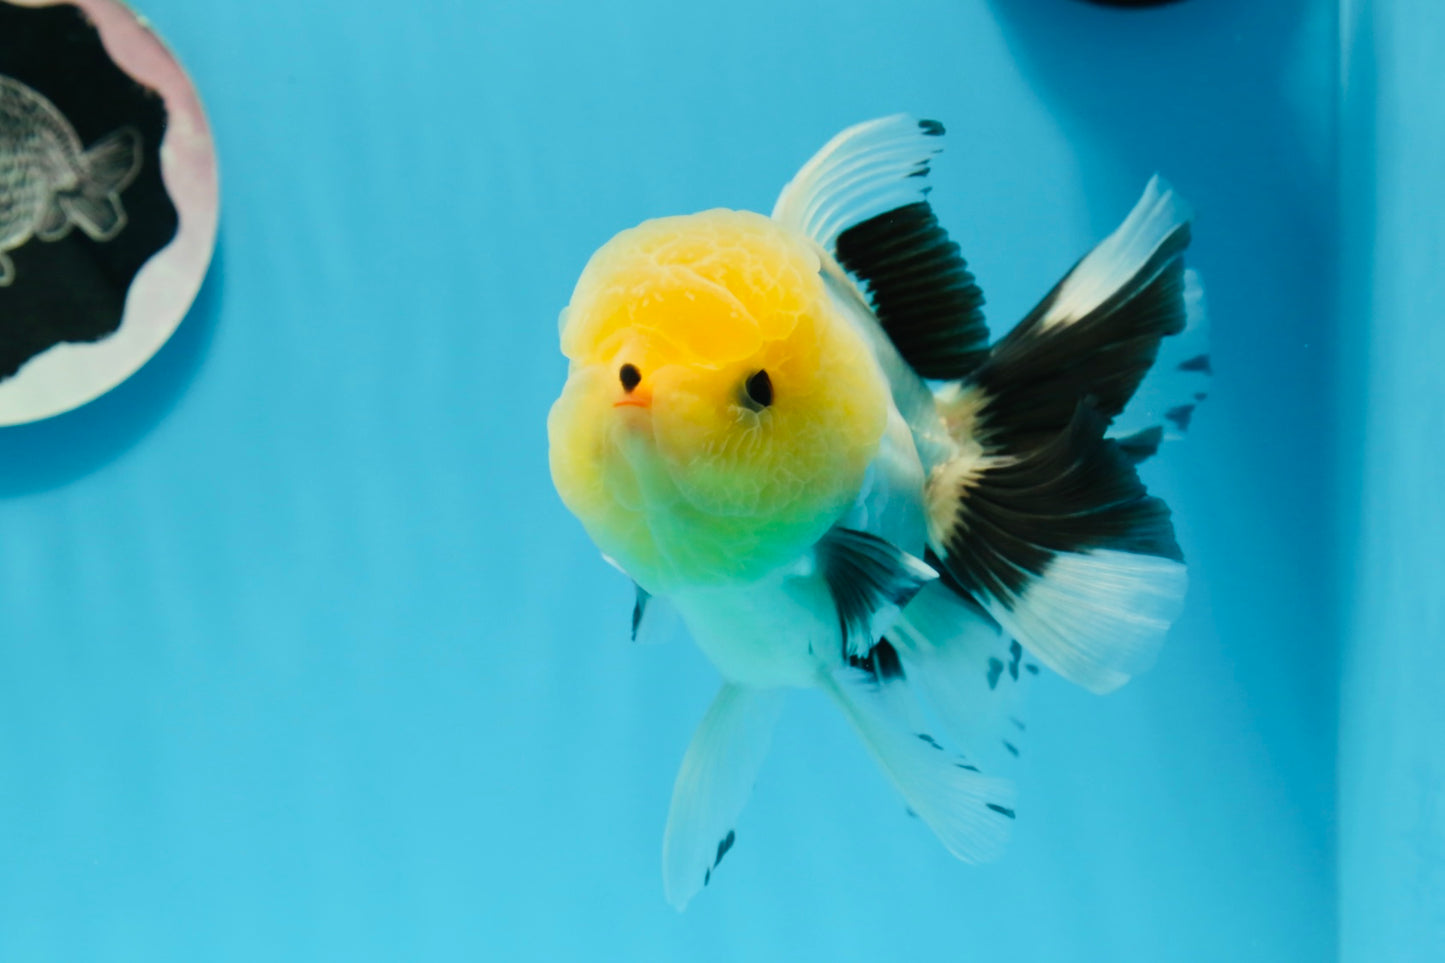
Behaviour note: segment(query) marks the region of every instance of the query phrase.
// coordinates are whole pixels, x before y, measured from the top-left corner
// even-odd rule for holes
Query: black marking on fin
[[[735,842],[735,832],[730,829],[724,838],[719,841],[713,867],[716,868],[727,853],[733,846]]]
[[[1032,675],[1038,675],[1040,671],[1038,665],[1030,663],[1024,665],[1024,669]]]
[[[636,642],[647,604],[651,596],[640,585],[636,585],[636,597],[631,620],[631,641]]]
[[[901,662],[895,647],[885,638],[881,638],[867,656],[848,655],[848,662],[850,666],[872,673],[878,682],[883,683],[904,679],[905,675]]]
[[[1022,654],[1022,648],[1020,644],[1017,640],[1012,640],[1009,648],[1011,660],[1008,666],[1008,670],[1011,677],[1016,682],[1019,676],[1019,666]]]
[[[1130,462],[1137,465],[1156,454],[1163,440],[1163,430],[1161,426],[1155,425],[1122,438],[1114,439],[1115,443]]]
[[[987,803],[987,808],[1004,816],[1010,819],[1015,819],[1015,813],[1012,809],[993,803]]]
[[[1018,597],[1033,579],[1043,576],[1056,553],[1106,549],[1183,561],[1166,505],[1148,495],[1132,463],[1116,443],[1104,437],[1107,421],[1098,409],[1087,401],[1078,405],[1068,427],[1035,447],[1021,451],[1004,449],[1014,457],[981,473],[962,496],[957,510],[960,521],[944,538],[942,564],[945,585],[980,602],[990,597],[1005,605]]]
[[[995,657],[990,657],[988,664],[988,670],[987,679],[990,690],[995,689],[1004,668],[1003,662]]]
[[[982,414],[990,443],[1007,448],[1027,447],[1050,435],[1068,429],[1079,405],[1086,402],[1099,411],[1106,423],[1121,413],[1156,359],[1162,338],[1182,332],[1186,326],[1185,281],[1182,252],[1189,240],[1188,224],[1176,227],[1141,268],[1086,316],[1065,322],[1045,323],[1069,278],[1061,282],[1034,310],[991,349],[987,359],[970,378],[984,390],[986,401]]]
[[[1206,374],[1212,374],[1212,366],[1209,354],[1200,354],[1183,362],[1178,365],[1178,370],[1189,372],[1198,372]]]
[[[919,560],[913,558],[881,538],[857,530],[834,527],[820,541],[816,550],[822,572],[836,607],[845,657],[851,651],[865,651],[872,655],[877,648],[871,636],[873,615],[888,604],[903,607],[936,574]],[[858,638],[861,644],[850,645],[850,640]]]
[[[1208,395],[1204,392],[1197,392],[1193,395],[1196,402],[1201,402],[1207,399]]]
[[[964,762],[960,762],[955,764],[957,768],[977,773],[981,771],[975,766]]]
[[[833,249],[839,263],[861,283],[884,331],[907,363],[924,378],[954,380],[966,376],[986,359],[988,334],[982,309],[985,300],[955,242],[951,241],[926,200],[892,209],[850,227],[839,235]]]
[[[932,136],[942,136],[945,132],[945,128],[943,124],[937,120],[927,119],[919,119],[918,125],[925,135]]]
[[[917,738],[936,749],[941,751],[943,748],[929,733],[917,733]]]
[[[705,871],[704,887],[710,884],[711,868]]]
[[[1171,421],[1175,423],[1181,431],[1187,430],[1189,426],[1195,406],[1191,404],[1178,406],[1170,409],[1166,412],[1166,417]]]
[[[1009,753],[1015,757],[1018,757],[1020,753],[1016,746],[1007,740],[1003,740],[1003,745]]]
[[[1020,732],[1026,731],[1026,727],[1025,723],[1016,717],[1011,716],[1010,720]]]

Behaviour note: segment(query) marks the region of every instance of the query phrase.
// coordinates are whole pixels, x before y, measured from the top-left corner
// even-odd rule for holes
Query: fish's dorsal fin
[[[939,122],[897,115],[854,125],[830,140],[783,189],[773,210],[773,219],[813,239],[857,282],[890,340],[910,366],[923,378],[954,380],[969,374],[986,357],[988,334],[982,310],[984,299],[958,248],[939,224],[927,199],[931,160],[940,150],[944,128]]]

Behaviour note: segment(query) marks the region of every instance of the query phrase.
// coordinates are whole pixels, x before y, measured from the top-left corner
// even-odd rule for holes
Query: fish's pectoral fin
[[[15,279],[16,273],[13,261],[5,251],[0,250],[0,287],[7,287],[11,285]]]
[[[874,758],[904,798],[910,811],[927,824],[953,856],[968,862],[983,862],[1001,855],[1014,821],[1014,787],[1010,781],[986,776],[967,759],[951,752],[931,733],[911,728],[907,719],[892,711],[885,693],[864,673],[849,667],[824,676],[822,685],[847,717]]]
[[[60,205],[58,197],[52,197],[47,204],[39,224],[36,229],[36,236],[43,242],[54,242],[63,239],[70,231],[72,223],[65,209]]]
[[[844,657],[866,658],[871,654],[876,640],[890,618],[881,618],[902,609],[924,585],[939,576],[933,568],[883,539],[871,534],[853,529],[834,527],[821,539],[815,549],[815,555],[837,611]]]
[[[663,844],[663,869],[665,893],[670,904],[681,911],[706,884],[736,840],[736,822],[746,803],[768,749],[783,700],[783,690],[754,688],[725,682],[695,732],[676,777]]]
[[[931,160],[940,152],[944,129],[938,122],[898,114],[852,126],[835,137],[805,164],[779,195],[772,218],[816,240],[862,288],[881,328],[902,357],[921,377],[948,380],[962,378],[987,356],[988,333],[982,309],[985,300],[956,243],[940,225],[927,199]]]

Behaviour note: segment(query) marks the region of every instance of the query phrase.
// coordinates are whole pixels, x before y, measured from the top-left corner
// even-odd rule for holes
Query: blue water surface
[[[134,380],[84,410],[0,434],[0,954],[5,963],[724,960],[1291,961],[1328,961],[1337,953],[1336,796],[1342,545],[1355,538],[1341,486],[1337,257],[1339,32],[1334,5],[1297,0],[1198,0],[1130,13],[1064,0],[725,3],[382,0],[145,0],[140,6],[189,67],[208,106],[223,167],[220,247],[200,301],[173,341]],[[649,217],[726,206],[766,210],[796,167],[842,126],[898,110],[943,120],[951,131],[932,197],[987,292],[992,329],[1000,334],[1123,216],[1152,172],[1165,174],[1199,211],[1191,256],[1209,290],[1216,381],[1187,441],[1148,468],[1147,481],[1172,504],[1193,575],[1188,606],[1155,669],[1106,699],[1046,677],[1033,693],[1015,840],[1003,861],[979,868],[955,862],[905,808],[841,718],[814,692],[793,697],[728,861],[684,915],[663,901],[659,846],[676,765],[719,680],[685,638],[643,648],[627,641],[631,586],[604,563],[550,488],[544,418],[565,377],[555,321],[587,256],[616,231]]]

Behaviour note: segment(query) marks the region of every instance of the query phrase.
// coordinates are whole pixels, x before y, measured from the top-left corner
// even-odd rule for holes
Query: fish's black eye
[[[768,373],[764,370],[760,370],[747,379],[744,386],[749,406],[756,410],[770,406],[773,401],[773,387]]]
[[[621,366],[619,373],[619,377],[622,385],[625,391],[630,393],[641,381],[641,375],[637,368],[629,363]]]

